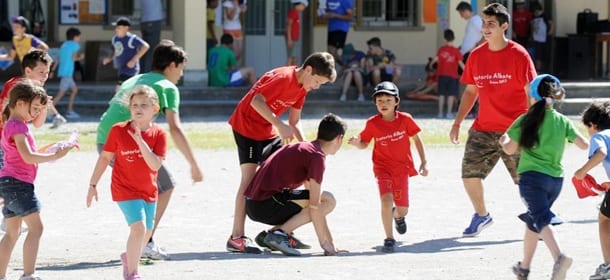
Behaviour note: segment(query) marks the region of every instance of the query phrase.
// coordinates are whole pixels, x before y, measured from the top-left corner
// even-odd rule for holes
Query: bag
[[[598,20],[598,13],[595,13],[591,11],[591,9],[586,8],[588,9],[584,9],[584,11],[577,14],[577,34],[589,34],[594,33],[596,32],[595,28]]]

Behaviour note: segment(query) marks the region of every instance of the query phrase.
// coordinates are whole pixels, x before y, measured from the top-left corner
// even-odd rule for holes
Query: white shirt
[[[480,16],[475,14],[468,21],[465,30],[463,41],[460,47],[460,51],[463,55],[471,51],[477,44],[481,40],[482,36],[482,20]]]
[[[240,16],[241,10],[240,6],[235,7],[233,1],[231,0],[227,0],[223,2],[223,8],[235,9],[235,12],[233,18],[228,18],[227,13],[223,11],[223,29],[230,30],[241,30],[241,24],[239,16]]]

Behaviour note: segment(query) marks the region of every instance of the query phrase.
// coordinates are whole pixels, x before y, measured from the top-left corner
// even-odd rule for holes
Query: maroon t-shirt
[[[245,196],[251,199],[260,201],[268,199],[273,195],[281,192],[287,189],[295,189],[299,187],[307,180],[312,179],[321,184],[325,167],[325,155],[321,149],[319,142],[315,141],[313,142],[301,142],[294,144],[284,146],[273,154],[261,165],[245,192]]]

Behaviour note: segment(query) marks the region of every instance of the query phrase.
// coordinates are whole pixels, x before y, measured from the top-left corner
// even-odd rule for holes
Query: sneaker
[[[166,260],[170,259],[170,257],[168,253],[160,247],[158,246],[153,242],[148,242],[142,253],[141,257],[144,258],[154,260]]]
[[[289,234],[288,237],[289,242],[292,247],[296,249],[311,249],[310,245],[304,243],[295,237],[294,234]],[[262,231],[255,237],[255,241],[258,246],[261,247],[267,248],[273,251],[274,249],[266,243],[265,242],[265,238],[268,232],[266,231]]]
[[[251,239],[245,236],[242,236],[238,238],[234,239],[230,236],[226,244],[226,247],[227,251],[232,252],[242,253],[259,254],[263,252],[258,248],[253,246],[252,247],[252,243]]]
[[[553,272],[551,278],[551,280],[562,280],[566,278],[566,274],[573,261],[572,258],[568,257],[563,254],[561,254],[555,262],[553,266]]]
[[[67,110],[65,117],[69,119],[76,119],[80,118],[80,115],[74,111],[72,110],[68,111]]]
[[[394,218],[395,223],[395,227],[398,233],[401,234],[405,234],[407,231],[407,226],[405,217],[402,217],[398,218]]]
[[[34,274],[29,274],[31,275],[23,275],[18,279],[21,280],[42,280],[42,278]]]
[[[264,239],[265,243],[274,249],[280,251],[285,255],[290,256],[300,256],[301,254],[300,252],[291,246],[287,235],[284,233],[277,230],[273,232],[268,232]]]
[[[386,238],[388,239],[384,239],[384,243],[382,248],[382,252],[389,253],[393,253],[395,250],[396,240],[392,238]]]
[[[438,113],[437,116],[438,119],[443,119],[444,117],[444,115],[442,113]]]
[[[346,95],[344,94],[342,94],[339,99],[341,101],[346,101],[347,99],[346,100]]]
[[[476,213],[475,213],[472,218],[470,225],[465,229],[463,233],[463,237],[473,237],[478,235],[479,234],[486,228],[493,224],[493,220],[489,213],[485,216],[480,216]]]
[[[258,246],[263,248],[267,248],[273,250],[265,241],[265,238],[267,234],[267,231],[263,230],[255,237],[255,241]]]
[[[127,279],[128,275],[128,267],[126,253],[124,252],[120,254],[120,259],[122,267],[123,279]]]
[[[605,264],[600,264],[596,270],[594,275],[591,275],[589,279],[592,280],[603,280],[610,279],[610,263],[608,264],[607,264],[603,263]]]
[[[456,116],[452,113],[447,113],[445,116],[446,119],[454,119],[455,117]]]
[[[529,269],[527,269],[521,268],[521,262],[517,262],[512,268],[513,273],[517,276],[517,280],[526,280],[528,279],[529,271],[530,273]]]
[[[138,280],[145,279],[141,276],[140,276],[138,272],[136,272],[132,274],[125,278],[127,280]]]
[[[67,121],[64,117],[59,114],[56,114],[53,118],[51,127],[49,128],[53,129],[57,128],[63,124],[67,122]]]
[[[358,99],[357,97],[357,101],[362,102],[366,101],[365,100],[365,98],[363,94],[359,94]]]

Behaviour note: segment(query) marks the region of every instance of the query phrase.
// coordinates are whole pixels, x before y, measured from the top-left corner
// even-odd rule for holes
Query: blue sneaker
[[[485,216],[480,216],[476,213],[475,213],[472,218],[470,225],[465,229],[463,233],[463,237],[472,237],[476,236],[481,233],[484,229],[493,224],[493,220],[489,213]]]

